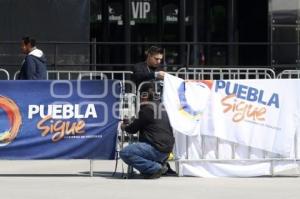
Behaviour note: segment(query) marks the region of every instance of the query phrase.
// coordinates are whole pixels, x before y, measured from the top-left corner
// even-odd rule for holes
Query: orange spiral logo
[[[2,132],[0,132],[0,146],[6,145],[13,141],[16,137],[19,131],[20,127],[22,123],[22,118],[20,113],[19,108],[14,101],[4,96],[0,96],[0,109],[4,110],[4,111],[7,115],[10,125],[10,129],[6,131]]]

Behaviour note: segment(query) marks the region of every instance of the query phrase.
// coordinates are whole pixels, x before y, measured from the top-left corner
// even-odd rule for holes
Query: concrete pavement
[[[64,160],[22,161],[14,161],[0,160],[0,196],[4,199],[42,199],[51,199],[55,198],[72,199],[91,199],[95,198],[100,199],[104,198],[113,199],[129,198],[134,199],[172,198],[179,199],[185,198],[192,199],[206,198],[219,199],[246,198],[253,199],[261,198],[284,199],[295,199],[300,197],[300,177],[270,177],[248,178],[207,178],[185,177],[163,177],[155,180],[133,179],[126,180],[122,179],[121,172],[122,170],[119,162],[118,172],[115,177],[111,177],[114,167],[115,161],[94,161],[94,177],[89,177],[89,173],[90,165],[88,160]]]

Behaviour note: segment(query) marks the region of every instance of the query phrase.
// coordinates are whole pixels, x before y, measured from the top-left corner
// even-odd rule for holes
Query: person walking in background
[[[46,59],[44,54],[41,50],[36,47],[36,40],[32,38],[28,37],[23,37],[21,43],[21,50],[26,56],[23,61],[22,64],[18,78],[20,80],[46,80],[47,78],[47,72]]]

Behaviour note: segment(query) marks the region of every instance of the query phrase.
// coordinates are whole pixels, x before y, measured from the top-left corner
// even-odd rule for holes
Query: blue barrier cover
[[[0,81],[0,159],[113,159],[115,155],[115,151],[118,119],[118,107],[120,90],[120,86],[119,82],[110,80],[93,80],[77,81],[58,80],[54,81]]]

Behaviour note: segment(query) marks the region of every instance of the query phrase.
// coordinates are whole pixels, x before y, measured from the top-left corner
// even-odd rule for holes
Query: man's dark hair
[[[148,83],[143,83],[143,84],[140,89],[140,95],[143,97],[147,97],[149,101],[152,101],[154,97],[155,93],[155,87],[154,83],[150,82]]]
[[[21,39],[25,42],[23,43],[26,44],[26,45],[30,43],[32,47],[35,47],[36,45],[36,40],[33,38],[31,38],[28,36],[24,37]]]
[[[149,55],[162,54],[163,54],[163,49],[159,47],[155,46],[151,46],[147,51],[148,56]]]

